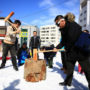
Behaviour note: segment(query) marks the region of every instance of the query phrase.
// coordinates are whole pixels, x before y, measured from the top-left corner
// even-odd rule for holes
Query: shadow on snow
[[[72,89],[68,89],[67,86],[64,86],[63,90],[88,90],[88,88],[81,83],[80,83],[75,79],[73,77],[72,84],[73,88]],[[56,67],[53,67],[53,70],[50,72],[55,72],[59,73],[62,77],[64,80],[66,76],[60,69],[61,68]],[[57,65],[60,67],[62,67],[62,64],[58,62],[56,62],[56,66]],[[75,71],[77,71],[78,67],[76,65],[75,67]],[[81,78],[82,78],[82,77],[81,76]],[[62,82],[62,81],[61,80],[61,82]]]
[[[20,80],[18,79],[10,83],[10,85],[6,88],[3,90],[21,90],[16,88],[15,88],[20,82]]]

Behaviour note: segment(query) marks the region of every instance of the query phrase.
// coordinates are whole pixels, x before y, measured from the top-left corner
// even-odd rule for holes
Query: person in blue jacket
[[[22,46],[18,51],[17,55],[18,61],[18,66],[20,66],[24,64],[25,63],[25,59],[30,57],[29,53],[29,49],[27,48],[27,44],[25,43],[24,42]]]

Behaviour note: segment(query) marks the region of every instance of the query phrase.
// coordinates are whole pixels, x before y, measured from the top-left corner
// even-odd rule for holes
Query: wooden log
[[[27,59],[25,60],[24,71],[24,77],[26,81],[31,82],[37,82],[43,80],[47,79],[46,78],[46,64],[45,60],[39,60],[35,61],[32,59]]]

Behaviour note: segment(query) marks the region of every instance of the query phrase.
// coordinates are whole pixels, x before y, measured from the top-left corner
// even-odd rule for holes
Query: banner
[[[21,32],[19,36],[22,37],[28,37],[28,32]]]

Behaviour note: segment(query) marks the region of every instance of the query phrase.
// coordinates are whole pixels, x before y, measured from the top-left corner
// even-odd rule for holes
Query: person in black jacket
[[[41,37],[37,36],[37,32],[35,30],[33,33],[33,37],[31,37],[30,42],[30,48],[32,52],[32,58],[33,56],[33,49],[37,49],[40,48],[40,38]]]
[[[67,60],[66,55],[66,51],[61,51],[61,58],[63,67],[59,70],[63,70],[66,75],[67,71]],[[61,18],[63,18],[63,16],[62,15],[58,15],[55,19],[55,21],[56,21]],[[62,41],[61,39],[60,42]],[[65,50],[65,47],[64,48]]]
[[[56,54],[56,52],[44,52],[44,57],[46,61],[47,65],[48,66],[50,67],[48,68],[53,68],[53,58]],[[45,46],[41,47],[41,50],[53,50],[54,46],[53,44],[49,46]]]
[[[86,54],[86,52],[81,51],[78,49],[77,48],[75,45],[75,44],[79,38],[80,36],[83,32],[81,30],[81,26],[79,25],[75,22],[70,22],[66,20],[64,20],[66,19],[62,17],[58,19],[55,18],[56,25],[59,27],[60,27],[61,37],[62,35],[62,40],[57,46],[54,50],[62,48],[64,45],[67,55],[66,53],[67,57],[67,66],[68,64],[67,69],[67,74],[66,78],[64,82],[59,83],[60,85],[71,86],[71,82],[72,82],[74,67],[77,60],[78,61],[85,73],[86,78],[88,82],[89,90],[90,88],[90,63],[89,61],[90,57],[90,53]]]

